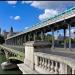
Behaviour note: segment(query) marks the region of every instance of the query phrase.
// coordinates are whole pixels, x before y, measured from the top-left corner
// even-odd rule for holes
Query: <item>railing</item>
[[[44,73],[51,74],[74,74],[75,72],[75,67],[74,69],[75,65],[74,62],[75,64],[75,60],[73,61],[71,60],[67,60],[69,59],[65,57],[66,58],[59,56],[54,55],[56,56],[54,56],[50,54],[46,54],[37,52],[38,53],[33,54],[35,55],[35,61],[34,59],[35,63],[35,70],[36,70],[41,73],[46,74]]]
[[[22,61],[24,61],[24,52],[19,51],[12,48],[7,47],[9,46],[0,45],[0,49],[1,48],[6,51],[13,54],[13,57],[9,56],[11,57],[8,59],[14,58],[18,59]]]
[[[26,51],[25,50],[24,46],[19,46],[15,45],[17,46],[13,45],[8,45],[4,44],[3,46],[14,49],[15,50],[22,52]]]

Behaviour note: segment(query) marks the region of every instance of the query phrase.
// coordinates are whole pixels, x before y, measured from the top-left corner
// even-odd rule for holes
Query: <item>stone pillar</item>
[[[49,48],[50,51],[50,48],[49,48],[50,47],[50,42],[44,42],[44,41],[30,41],[25,43],[25,59],[24,59],[24,64],[31,68],[31,69],[35,69],[35,65],[34,64],[35,64],[35,62],[37,62],[36,65],[38,64],[38,58],[34,56],[34,54],[36,51],[45,51],[45,50],[47,51],[48,49]],[[39,50],[38,47],[39,47]],[[36,61],[37,60],[37,61]]]
[[[66,48],[66,29],[64,27],[64,48]]]
[[[52,33],[52,48],[54,48],[54,29],[53,28],[51,29]]]
[[[34,47],[33,46],[34,42],[31,43],[30,41],[26,43],[25,44],[25,56],[24,63],[32,69],[34,69],[34,54],[33,56],[34,51]]]
[[[75,74],[75,69],[72,69],[72,74]]]
[[[71,26],[72,25],[68,24],[69,34],[69,48],[71,51]]]

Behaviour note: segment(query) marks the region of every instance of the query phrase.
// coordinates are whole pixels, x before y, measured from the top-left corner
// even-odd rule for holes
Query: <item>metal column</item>
[[[44,41],[44,33],[45,32],[41,31],[41,41]]]
[[[72,25],[68,24],[69,34],[69,48],[71,51],[71,26]]]
[[[54,29],[53,28],[51,29],[52,33],[52,48],[54,48]]]
[[[64,27],[63,31],[64,29],[64,48],[66,48],[66,29]]]

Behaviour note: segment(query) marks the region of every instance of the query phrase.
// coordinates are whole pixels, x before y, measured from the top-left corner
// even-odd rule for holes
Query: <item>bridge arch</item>
[[[17,64],[22,63],[24,62],[16,58],[12,57],[11,57],[7,60],[10,62],[14,64]]]

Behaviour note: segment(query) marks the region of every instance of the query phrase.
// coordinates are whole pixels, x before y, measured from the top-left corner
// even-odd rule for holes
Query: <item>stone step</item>
[[[30,69],[31,68],[26,65],[27,64],[22,63],[24,64],[17,64],[19,68],[22,72],[24,74],[39,74],[37,71]]]

